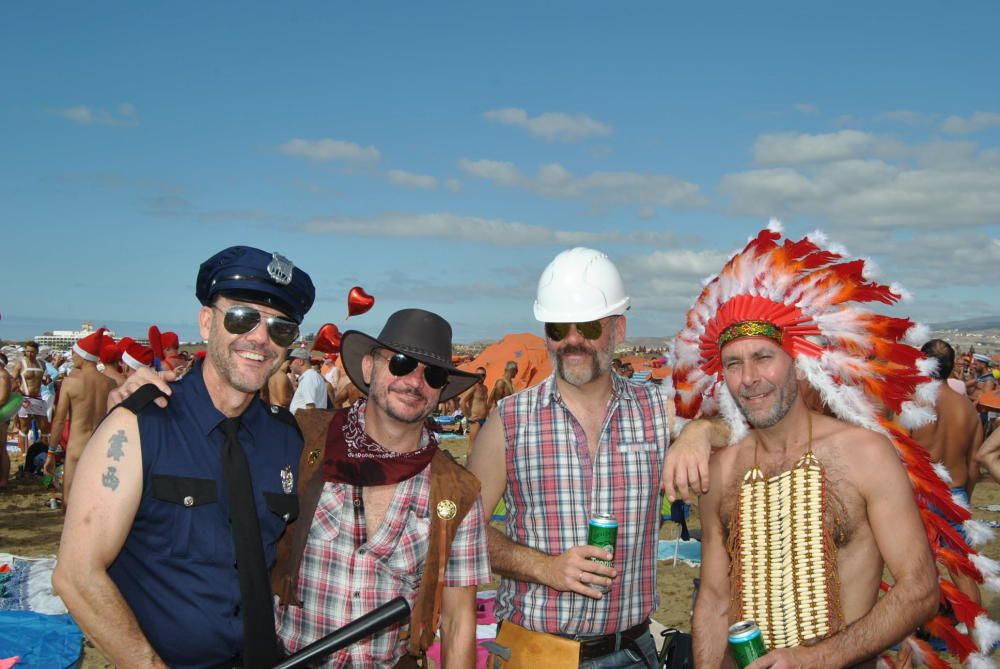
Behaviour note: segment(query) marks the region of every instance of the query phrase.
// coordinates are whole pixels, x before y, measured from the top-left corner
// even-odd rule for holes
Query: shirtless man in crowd
[[[461,401],[462,414],[468,420],[468,436],[470,443],[473,443],[488,414],[487,404],[488,400],[488,393],[484,382],[486,371],[482,366],[475,371],[483,378],[464,394]]]
[[[978,470],[976,457],[983,439],[983,427],[972,402],[952,389],[946,382],[951,374],[956,354],[948,343],[940,339],[934,339],[927,342],[921,349],[924,354],[938,361],[938,367],[932,378],[942,381],[935,407],[937,418],[935,422],[911,432],[913,439],[926,448],[932,461],[944,464],[951,477],[952,495],[962,500],[968,506]],[[976,580],[959,572],[950,572],[951,578],[958,588],[977,602],[981,602]],[[961,534],[961,526],[954,528]]]
[[[4,421],[0,423],[0,440],[2,444],[0,448],[0,488],[5,488],[9,480],[10,464],[9,455],[7,451],[6,443],[8,431],[9,421]],[[14,389],[13,379],[7,371],[6,367],[8,363],[7,357],[2,353],[0,353],[0,406],[3,406],[9,399],[11,393]]]
[[[345,408],[351,406],[359,399],[364,396],[361,390],[352,382],[347,374],[343,374],[340,380],[332,409]]]
[[[972,360],[966,381],[968,395],[974,404],[978,402],[980,396],[984,393],[993,391],[996,387],[996,382],[990,371],[990,359],[987,355],[977,353],[972,355]]]
[[[109,337],[104,342],[101,353],[102,373],[110,379],[111,379],[115,386],[121,385],[125,380],[126,376],[122,373],[120,364],[122,359],[121,354],[121,350],[116,342]]]
[[[876,654],[895,644],[936,612],[938,601],[937,574],[906,473],[889,441],[876,433],[809,411],[799,392],[793,359],[775,341],[761,337],[737,339],[722,348],[722,365],[725,383],[743,415],[755,429],[735,445],[713,453],[710,465],[711,489],[701,500],[703,531],[701,585],[693,620],[696,667],[732,666],[727,655],[727,630],[739,608],[730,583],[730,557],[726,545],[737,518],[737,506],[744,474],[756,464],[767,479],[789,471],[810,448],[825,470],[826,484],[842,504],[828,504],[827,526],[836,545],[835,562],[839,575],[842,624],[834,620],[833,633],[813,644],[773,650],[750,665],[750,669],[773,667],[876,667]],[[884,567],[888,567],[896,583],[882,598],[878,598]],[[827,575],[828,585],[839,581]],[[805,568],[792,563],[791,570]]]
[[[496,381],[488,399],[488,410],[492,410],[502,399],[514,393],[513,379],[517,376],[518,366],[514,360],[506,362],[504,375]]]
[[[286,358],[278,369],[269,378],[265,387],[266,394],[262,393],[266,402],[273,406],[279,406],[286,409],[289,407],[295,390],[290,377],[290,368],[291,358],[286,355]]]
[[[42,386],[51,381],[44,362],[38,358],[39,345],[34,342],[28,342],[24,349],[24,357],[15,364],[11,374],[20,387],[20,390],[24,396],[24,403],[17,415],[18,437],[19,446],[25,454],[29,446],[28,435],[33,419],[37,425],[43,442],[48,443],[50,424],[47,415],[47,406],[41,395]]]
[[[96,363],[85,359],[74,350],[73,354],[74,372],[64,379],[56,408],[53,423],[58,426],[69,420],[69,437],[67,442],[63,489],[63,499],[68,500],[75,469],[86,445],[94,431],[105,415],[109,392],[118,385],[110,378],[99,371]]]

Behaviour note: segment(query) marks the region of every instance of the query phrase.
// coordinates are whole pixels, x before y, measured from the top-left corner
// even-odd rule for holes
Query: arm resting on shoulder
[[[730,438],[729,425],[721,418],[695,420],[686,424],[677,438],[668,449],[664,461],[662,486],[665,493],[671,501],[681,498],[690,502],[696,495],[708,493],[710,486],[709,461],[712,450],[727,446]]]
[[[92,436],[79,460],[73,490],[73,503],[68,505],[57,565],[53,575],[53,586],[85,633],[114,665],[125,667],[166,668],[146,639],[133,613],[106,571],[125,543],[140,502],[142,493],[142,458],[135,415],[119,408],[103,422]],[[117,460],[109,456],[108,451],[113,439],[118,443],[123,435],[122,454]]]

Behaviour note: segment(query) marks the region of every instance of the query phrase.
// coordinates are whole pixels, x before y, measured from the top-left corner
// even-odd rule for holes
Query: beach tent
[[[551,367],[544,341],[541,337],[528,333],[514,333],[506,335],[499,341],[487,347],[474,360],[460,365],[461,369],[474,372],[478,367],[486,368],[486,387],[491,390],[496,380],[503,376],[505,366],[508,361],[512,360],[518,363],[518,373],[514,380],[514,387],[517,391],[536,385],[551,374]]]

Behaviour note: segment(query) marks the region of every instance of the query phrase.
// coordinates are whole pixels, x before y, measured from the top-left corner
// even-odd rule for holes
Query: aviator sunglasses
[[[395,353],[385,359],[388,361],[388,368],[391,374],[397,377],[403,377],[413,372],[417,367],[420,361],[403,353]],[[448,382],[449,372],[443,368],[425,364],[423,372],[425,381],[430,388],[435,389],[443,388]],[[383,357],[379,352],[380,357]]]
[[[224,311],[216,305],[211,306],[224,313],[224,327],[230,334],[241,335],[254,331],[262,321],[263,314],[255,309],[242,305],[234,305]],[[299,325],[293,321],[277,316],[267,316],[265,320],[268,334],[272,341],[279,346],[287,347],[297,339],[299,332]]]
[[[545,323],[545,330],[546,334],[551,341],[559,342],[569,335],[570,327],[574,325],[582,338],[589,340],[595,340],[601,337],[603,330],[603,326],[600,320],[595,320],[591,321],[578,323]]]

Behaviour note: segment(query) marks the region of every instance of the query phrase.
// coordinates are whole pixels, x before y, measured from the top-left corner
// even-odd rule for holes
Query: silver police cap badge
[[[294,268],[293,262],[276,252],[272,252],[272,258],[267,267],[268,274],[275,282],[281,285],[288,285],[292,279]]]
[[[286,465],[281,472],[282,487],[284,494],[292,494],[294,487],[294,476],[290,465]]]

